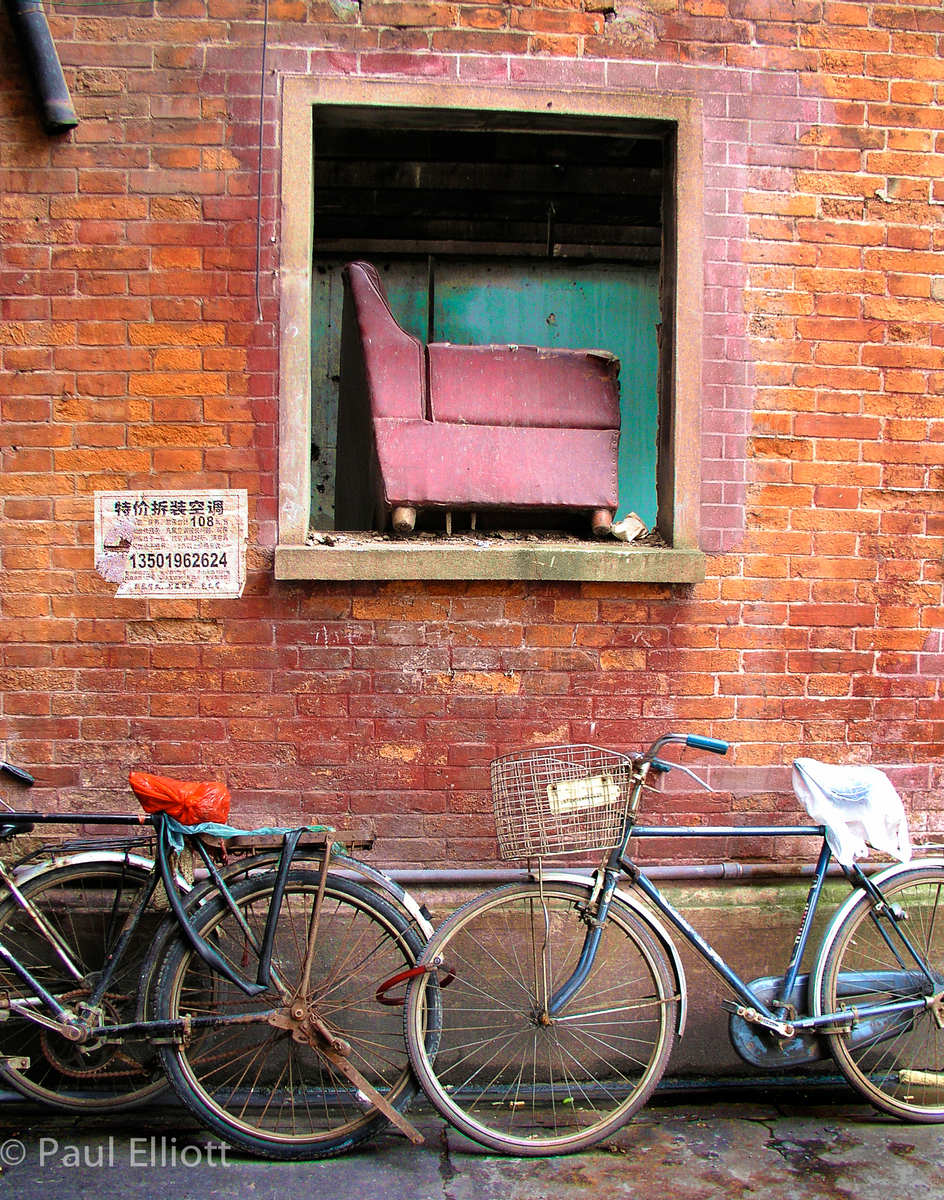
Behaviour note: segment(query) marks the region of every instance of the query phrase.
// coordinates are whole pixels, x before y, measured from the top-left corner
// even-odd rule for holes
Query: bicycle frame
[[[892,907],[885,904],[881,893],[857,866],[842,869],[852,888],[864,890],[876,905],[876,919],[887,918],[901,949],[895,951],[889,933],[880,927],[882,935],[904,972],[910,976],[917,970],[932,987],[932,995],[828,1013],[819,1016],[795,1015],[791,1001],[832,857],[824,826],[774,826],[666,827],[635,825],[635,819],[647,773],[654,762],[639,758],[632,767],[632,790],[622,837],[595,874],[595,883],[584,913],[588,928],[580,958],[572,974],[547,1001],[546,1012],[549,1019],[558,1016],[584,985],[591,972],[606,918],[620,880],[624,877],[675,928],[737,996],[740,1004],[722,1001],[722,1006],[751,1024],[765,1028],[784,1040],[812,1031],[848,1034],[855,1023],[866,1037],[871,1028],[863,1022],[925,1009],[938,1000],[937,981],[930,975],[910,941]],[[822,843],[797,935],[776,998],[766,1001],[732,969],[716,950],[663,895],[627,853],[632,838],[660,837],[740,837],[819,837]],[[656,770],[666,768],[656,759]]]
[[[163,814],[130,817],[98,815],[81,817],[83,823],[100,824],[153,825],[156,833],[157,851],[146,885],[140,890],[84,1007],[85,1017],[78,1019],[64,1008],[0,941],[0,958],[47,1008],[55,1020],[35,1010],[32,1004],[16,1004],[21,1016],[80,1043],[99,1033],[95,1015],[159,882],[163,884],[177,926],[204,961],[251,997],[267,990],[271,982],[271,958],[280,900],[302,830],[294,830],[284,836],[277,869],[273,902],[260,944],[248,927],[224,879],[199,839],[193,842],[211,877],[216,894],[221,896],[257,952],[259,965],[255,982],[242,978],[194,931],[180,896],[170,858],[171,849]],[[4,868],[0,875],[17,904],[30,916],[70,973],[78,980],[81,974],[40,914],[32,907]],[[160,1035],[183,1031],[183,1022],[174,1022],[175,1030],[169,1029],[168,1023],[143,1020],[108,1027],[107,1038],[129,1034]],[[4,813],[4,820],[11,823],[65,824],[62,814]],[[200,1024],[228,1025],[246,1018],[202,1018]]]
[[[266,982],[253,984],[241,979],[191,927],[179,895],[169,857],[164,818],[159,814],[153,818],[129,818],[99,817],[90,823],[152,824],[156,826],[158,852],[147,882],[136,898],[105,964],[84,1006],[85,1016],[78,1019],[61,1005],[1,941],[0,958],[21,980],[53,1015],[52,1020],[29,1004],[15,1004],[23,1018],[55,1030],[70,1040],[81,1043],[97,1032],[96,1013],[159,882],[163,883],[177,923],[194,948],[213,969],[219,971],[250,996],[265,990],[268,982],[267,966],[274,934],[274,919],[267,927],[260,952],[260,976],[266,970]],[[82,975],[43,918],[29,903],[4,869],[1,876],[14,900],[36,924],[39,934],[47,940],[70,974],[78,980]],[[132,1033],[168,1033],[167,1028],[153,1029],[158,1023],[144,1021],[109,1027],[108,1037]],[[22,823],[62,823],[62,817],[45,814],[5,814],[5,820]],[[240,918],[237,905],[218,872],[214,880],[221,895],[234,915]],[[297,836],[287,850],[289,863],[297,840]],[[200,845],[200,853],[209,861],[204,848]]]
[[[131,1035],[151,1040],[188,1039],[193,1029],[212,1029],[249,1024],[280,1025],[293,1030],[307,1011],[307,1003],[298,999],[308,989],[323,898],[331,861],[333,833],[326,830],[319,888],[311,919],[303,977],[294,992],[287,988],[273,970],[272,957],[282,900],[303,828],[285,831],[276,863],[268,911],[261,939],[255,936],[221,873],[199,837],[190,840],[208,873],[214,895],[222,899],[255,954],[258,965],[255,981],[245,979],[196,930],[177,889],[168,824],[163,813],[133,817],[98,814],[78,819],[85,824],[153,825],[156,833],[156,856],[144,887],[140,889],[86,1001],[74,1013],[65,1008],[0,941],[0,958],[31,992],[30,998],[8,1002],[22,1018],[49,1029],[76,1044],[118,1042]],[[275,988],[282,1006],[242,1015],[191,1017],[163,1020],[142,1019],[103,1026],[100,1007],[123,956],[160,881],[163,885],[175,924],[197,955],[214,971],[252,998]],[[414,1143],[422,1141],[421,1135],[350,1061],[348,1045],[312,1014],[312,1044],[340,1075],[345,1077]],[[26,912],[74,978],[83,976],[56,935],[4,870],[1,877],[20,908]],[[12,825],[59,824],[72,823],[60,814],[5,812],[3,821]],[[421,907],[391,882],[389,889],[415,922],[428,923]],[[292,1019],[286,1018],[282,1008],[292,1007]]]

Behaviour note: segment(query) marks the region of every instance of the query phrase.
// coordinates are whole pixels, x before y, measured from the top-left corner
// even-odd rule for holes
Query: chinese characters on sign
[[[167,598],[235,598],[242,594],[246,575],[245,548],[248,535],[248,507],[246,490],[212,490],[197,492],[144,491],[95,493],[95,566],[101,576],[119,584],[117,596]]]

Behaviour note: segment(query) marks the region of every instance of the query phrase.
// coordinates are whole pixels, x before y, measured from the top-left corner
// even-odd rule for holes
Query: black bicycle
[[[422,1139],[402,1115],[418,1088],[403,1041],[401,1016],[387,1000],[383,984],[412,970],[431,927],[422,907],[387,877],[348,854],[353,840],[325,830],[292,830],[275,839],[253,839],[235,855],[217,838],[190,836],[165,815],[3,813],[0,835],[8,840],[38,824],[146,825],[148,837],[72,843],[17,869],[0,867],[0,1074],[25,1096],[73,1111],[123,1110],[153,1098],[169,1083],[193,1114],[228,1143],[271,1158],[298,1159],[334,1154],[356,1144],[392,1121],[414,1141]],[[187,844],[196,870],[186,873],[174,845]]]

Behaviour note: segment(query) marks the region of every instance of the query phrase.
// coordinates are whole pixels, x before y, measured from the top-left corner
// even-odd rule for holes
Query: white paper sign
[[[241,596],[246,578],[245,552],[248,535],[248,502],[246,490],[95,492],[95,566],[101,576],[119,584],[118,597],[233,598]]]
[[[548,785],[547,789],[550,811],[556,815],[583,809],[601,807],[617,803],[620,798],[620,788],[611,774],[606,774],[575,780],[564,780]]]

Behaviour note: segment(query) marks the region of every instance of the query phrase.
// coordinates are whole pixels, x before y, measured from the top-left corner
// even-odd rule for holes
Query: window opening
[[[312,453],[312,526],[333,529],[334,459],[342,297],[341,268],[352,259],[365,258],[380,270],[395,315],[402,326],[423,340],[607,349],[621,358],[620,516],[632,509],[650,526],[656,525],[660,402],[660,308],[666,149],[675,125],[657,120],[550,116],[492,112],[315,105],[314,114],[312,303],[311,308]]]

